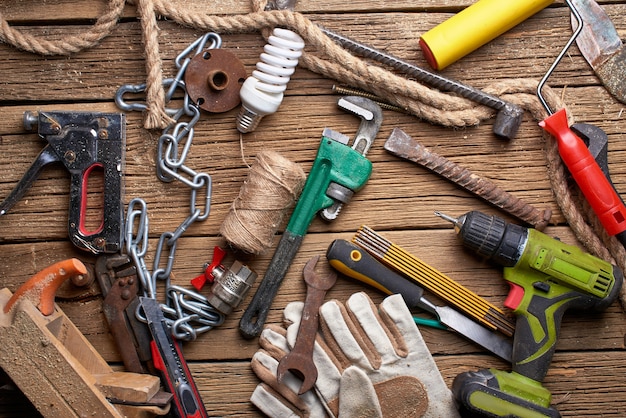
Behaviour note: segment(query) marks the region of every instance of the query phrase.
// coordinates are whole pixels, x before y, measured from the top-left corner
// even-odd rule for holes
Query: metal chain
[[[195,340],[198,335],[222,324],[226,316],[210,305],[205,297],[198,293],[170,283],[178,239],[194,222],[207,220],[210,212],[212,189],[212,180],[209,174],[197,172],[185,165],[193,140],[195,125],[200,118],[200,108],[190,100],[183,79],[186,68],[193,57],[206,49],[220,48],[222,39],[217,33],[208,33],[199,38],[178,55],[175,61],[178,71],[176,78],[163,80],[164,86],[168,87],[165,101],[169,103],[178,89],[184,91],[183,106],[178,109],[168,108],[168,113],[176,122],[165,129],[159,139],[157,149],[157,177],[164,182],[178,181],[190,188],[189,216],[173,231],[163,233],[158,240],[151,274],[145,262],[148,239],[148,228],[147,205],[143,199],[135,198],[129,204],[126,223],[126,250],[136,265],[145,297],[156,298],[157,281],[164,281],[166,301],[161,305],[164,315],[174,337],[181,340],[190,341]],[[121,87],[116,94],[116,102],[122,110],[145,110],[145,104],[127,104],[122,97],[127,92],[137,93],[145,90],[145,85],[127,85]],[[138,310],[137,314],[140,320],[142,315]]]

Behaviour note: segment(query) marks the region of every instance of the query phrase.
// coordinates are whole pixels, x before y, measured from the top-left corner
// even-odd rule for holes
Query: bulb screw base
[[[237,116],[236,121],[237,130],[242,133],[248,133],[254,131],[257,127],[264,115],[260,115],[248,109],[244,106],[241,106],[239,113]]]

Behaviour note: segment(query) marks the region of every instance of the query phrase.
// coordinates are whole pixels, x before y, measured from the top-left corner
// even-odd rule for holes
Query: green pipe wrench
[[[323,218],[327,220],[335,219],[344,203],[348,202],[352,195],[364,187],[372,172],[372,163],[365,156],[378,132],[382,123],[382,110],[374,101],[356,96],[341,97],[338,103],[339,107],[359,116],[362,120],[352,145],[348,145],[349,137],[328,128],[324,129],[316,157],[301,194],[262,281],[249,305],[243,314],[239,324],[240,333],[246,338],[254,338],[261,332],[273,300],[295,256],[301,245],[309,226],[317,213],[323,211]]]

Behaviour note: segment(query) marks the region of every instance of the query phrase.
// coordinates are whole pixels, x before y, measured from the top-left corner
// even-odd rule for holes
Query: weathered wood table
[[[395,158],[382,147],[394,127],[399,127],[432,150],[497,183],[501,187],[537,207],[554,212],[547,233],[573,244],[577,243],[555,201],[546,173],[545,142],[535,120],[526,114],[517,137],[509,142],[493,137],[491,119],[475,127],[454,129],[438,126],[403,113],[385,110],[383,127],[368,155],[375,166],[370,180],[331,224],[315,219],[270,311],[268,323],[280,323],[282,310],[289,301],[304,300],[305,286],[300,276],[304,263],[314,255],[322,255],[333,238],[350,239],[360,225],[367,225],[500,307],[509,289],[498,268],[462,250],[449,224],[432,214],[435,209],[454,216],[476,209],[507,216],[488,204],[417,165]],[[222,114],[203,114],[197,125],[187,165],[212,176],[213,186],[210,217],[192,225],[179,240],[172,277],[173,283],[186,287],[211,258],[213,247],[225,243],[218,231],[258,152],[271,149],[310,170],[324,126],[353,136],[359,120],[337,109],[337,97],[331,89],[337,81],[298,67],[279,112],[264,118],[257,130],[241,137],[235,127],[236,109]],[[66,57],[36,55],[0,42],[0,162],[0,200],[7,196],[44,145],[36,134],[24,131],[22,113],[37,110],[118,111],[112,98],[120,85],[145,82],[145,54],[136,7],[129,3],[115,29],[96,46]],[[545,383],[563,416],[623,416],[626,409],[626,318],[617,302],[604,313],[566,313],[560,341]],[[0,286],[15,291],[30,275],[59,260],[74,256],[93,263],[94,257],[73,247],[67,235],[69,176],[61,166],[47,168],[21,201],[0,219]],[[418,45],[419,35],[473,2],[446,0],[380,2],[362,0],[349,2],[300,0],[295,9],[314,21],[428,69]],[[571,34],[569,11],[560,0],[514,29],[444,70],[442,74],[482,89],[495,82],[519,77],[540,80]],[[259,347],[256,339],[246,340],[239,335],[238,322],[255,289],[221,326],[184,345],[184,351],[210,416],[261,416],[248,399],[259,381],[250,368],[250,359]],[[189,212],[189,190],[176,183],[162,183],[155,175],[156,146],[159,131],[145,131],[141,113],[128,112],[124,202],[139,196],[147,201],[150,225],[148,260],[151,264],[159,235],[176,228]],[[561,95],[576,120],[596,124],[609,134],[609,168],[617,190],[626,194],[626,180],[623,106],[608,94],[574,45],[548,82]],[[0,13],[14,27],[45,39],[56,40],[88,28],[107,6],[100,0],[18,1],[1,2]],[[420,328],[448,385],[458,373],[487,367],[508,368],[505,363],[462,338],[445,331]],[[104,320],[100,294],[57,302],[107,361],[120,367],[120,358]],[[176,55],[204,32],[163,19],[158,22],[164,76],[174,76]],[[250,74],[265,43],[259,32],[222,34],[224,48],[236,53]],[[213,2],[171,0],[202,13],[217,15],[246,14],[252,10],[246,0],[225,0]],[[0,417],[38,416],[27,400],[11,386],[0,387]],[[384,295],[342,277],[326,297],[344,300],[354,292],[364,290],[378,303]],[[601,1],[620,33],[626,32],[626,1]],[[274,250],[245,260],[262,278]]]

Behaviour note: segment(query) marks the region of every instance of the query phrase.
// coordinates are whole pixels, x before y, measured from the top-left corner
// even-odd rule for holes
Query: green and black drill
[[[452,390],[464,416],[500,417],[560,417],[560,413],[550,405],[552,395],[542,384],[554,353],[563,314],[570,308],[601,311],[607,308],[618,296],[623,278],[623,273],[618,267],[582,251],[578,247],[565,244],[536,230],[505,222],[503,219],[476,211],[471,211],[456,219],[438,212],[434,214],[453,223],[456,231],[464,245],[479,255],[504,267],[504,278],[509,282],[511,289],[503,305],[512,309],[517,317],[513,346],[511,372],[491,369],[462,373],[454,379]]]

